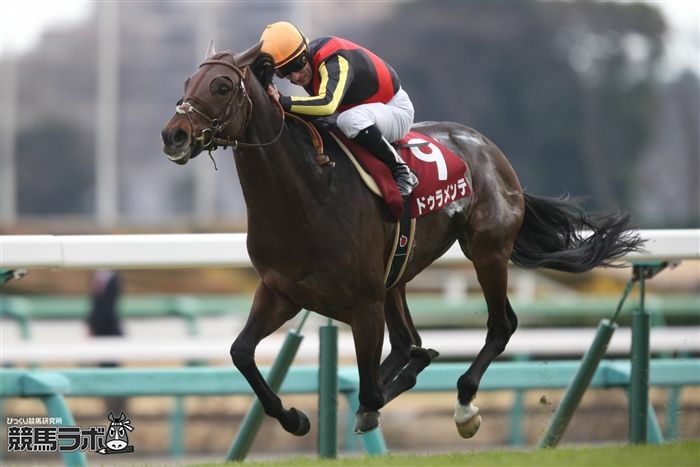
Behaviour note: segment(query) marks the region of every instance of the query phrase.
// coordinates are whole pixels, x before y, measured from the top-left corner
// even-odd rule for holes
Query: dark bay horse
[[[503,352],[518,323],[507,296],[508,260],[523,268],[546,268],[579,273],[610,262],[641,247],[641,240],[629,228],[627,215],[610,215],[594,220],[571,200],[542,198],[525,193],[504,154],[482,134],[459,124],[431,122],[416,124],[413,128],[437,140],[467,162],[473,194],[417,221],[414,251],[399,283],[388,291],[384,284],[385,267],[394,237],[395,222],[384,202],[365,188],[354,168],[336,145],[327,145],[326,151],[336,166],[319,166],[307,131],[296,122],[285,122],[278,107],[269,99],[263,87],[272,80],[273,69],[260,51],[260,43],[241,54],[209,52],[197,72],[186,81],[184,95],[162,133],[165,153],[172,162],[183,165],[203,151],[226,145],[234,147],[235,161],[247,207],[248,222],[247,249],[260,280],[246,325],[230,349],[231,359],[253,388],[267,415],[277,418],[286,431],[298,436],[308,433],[310,426],[307,416],[293,408],[285,409],[279,397],[267,385],[253,360],[257,344],[304,308],[351,325],[360,377],[359,407],[354,430],[361,434],[379,426],[379,410],[400,393],[414,386],[418,374],[438,353],[421,347],[421,339],[412,322],[405,294],[405,284],[443,254],[456,241],[473,264],[488,307],[486,343],[465,373],[458,379],[455,421],[462,437],[474,436],[481,419],[472,401],[489,364]],[[392,351],[380,365],[385,323],[388,329]],[[593,232],[582,237],[580,230]]]

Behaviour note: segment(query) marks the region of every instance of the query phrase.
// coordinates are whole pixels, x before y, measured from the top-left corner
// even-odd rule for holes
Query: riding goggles
[[[308,62],[308,55],[305,53],[301,53],[300,55],[284,65],[280,67],[275,70],[276,75],[281,78],[285,78],[293,72],[297,72],[303,69]]]

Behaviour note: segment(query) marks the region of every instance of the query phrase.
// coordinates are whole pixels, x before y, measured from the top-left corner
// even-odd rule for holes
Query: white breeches
[[[339,114],[337,120],[337,125],[344,135],[352,139],[362,130],[372,125],[376,125],[380,132],[390,143],[403,138],[408,133],[413,123],[414,115],[414,109],[408,94],[401,88],[388,103],[372,103],[359,105]]]

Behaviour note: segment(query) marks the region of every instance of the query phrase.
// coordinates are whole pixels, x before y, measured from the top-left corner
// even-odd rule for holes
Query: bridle
[[[246,130],[252,116],[253,106],[252,101],[247,93],[243,71],[233,64],[223,60],[206,60],[199,66],[212,65],[223,65],[234,71],[239,77],[239,82],[229,99],[222,115],[216,117],[212,117],[202,110],[195,107],[192,102],[193,98],[183,98],[176,107],[176,113],[186,116],[190,124],[192,140],[200,143],[203,149],[208,151],[209,155],[221,145],[224,149],[230,145],[234,150],[240,147],[262,147],[274,144],[282,135],[285,124],[284,113],[279,103],[277,103],[281,113],[281,119],[280,130],[271,141],[263,143],[247,143],[232,139],[221,137],[220,133],[237,114],[245,107],[246,115],[238,132],[239,138]],[[193,111],[209,122],[209,127],[203,129],[197,137],[194,131],[194,125],[190,116]],[[235,108],[233,103],[240,94],[241,98],[237,100]],[[202,102],[200,107],[205,107]]]

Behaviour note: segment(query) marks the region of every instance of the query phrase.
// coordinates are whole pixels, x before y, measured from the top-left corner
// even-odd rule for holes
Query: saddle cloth
[[[412,193],[407,204],[411,212],[411,218],[417,218],[438,210],[459,199],[469,196],[472,191],[467,176],[468,168],[465,162],[451,151],[433,139],[423,134],[412,131],[404,138],[393,143],[402,158],[418,177],[420,183]],[[368,187],[376,194],[383,197],[394,217],[399,220],[405,207],[389,168],[366,150],[337,131],[330,132],[355,166]],[[369,173],[371,180],[367,180],[367,176],[362,169]]]

